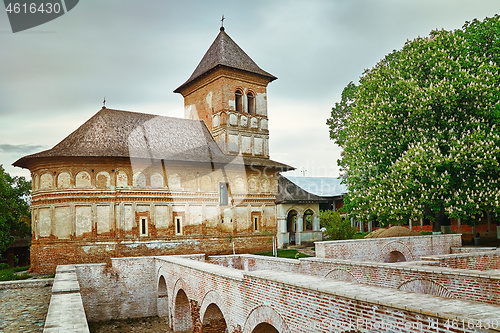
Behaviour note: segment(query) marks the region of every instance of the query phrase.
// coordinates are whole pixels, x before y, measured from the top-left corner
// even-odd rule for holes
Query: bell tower
[[[222,26],[218,35],[188,80],[174,91],[184,96],[185,118],[203,120],[224,153],[229,154],[236,154],[241,153],[246,156],[269,158],[269,137],[267,107],[267,85],[277,78],[259,67],[226,33]]]

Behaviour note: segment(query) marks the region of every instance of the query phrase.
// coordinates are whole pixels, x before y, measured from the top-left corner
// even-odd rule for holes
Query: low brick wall
[[[500,275],[494,272],[490,273],[477,271],[469,271],[440,267],[433,267],[365,262],[358,262],[328,259],[304,258],[301,262],[301,272],[318,276],[370,285],[447,297],[500,305]]]
[[[74,265],[67,265],[65,266],[58,266],[52,289],[52,294],[43,332],[46,333],[72,332],[78,332],[85,333],[89,331],[81,296]]]
[[[229,332],[239,332],[250,333],[260,324],[265,323],[270,324],[280,332],[313,332],[354,331],[367,332],[391,330],[429,332],[443,331],[450,332],[474,332],[476,328],[468,328],[467,323],[471,321],[500,320],[500,307],[493,305],[416,293],[342,281],[338,281],[324,277],[273,270],[243,271],[177,257],[165,257],[158,260],[159,274],[166,277],[169,311],[173,319],[174,329],[187,329],[193,332],[199,332],[208,304],[217,304],[226,322]],[[286,270],[295,265],[281,260],[253,258],[241,255],[239,259],[243,268],[245,260],[256,264],[246,266],[250,270],[262,265],[273,265],[278,270],[280,261]],[[183,309],[181,299],[186,297],[191,305],[189,315],[179,309]],[[229,258],[219,258],[209,259],[220,264],[230,262]],[[462,323],[462,319],[465,327],[452,327],[453,323]],[[321,261],[328,261],[320,259],[309,263],[319,265]]]
[[[486,251],[466,253],[444,255],[428,257],[422,258],[425,260],[429,260],[438,261],[440,267],[446,267],[459,269],[476,270],[484,271],[491,270],[500,269],[500,249],[495,251]]]
[[[496,247],[452,247],[452,251],[451,252],[452,254],[465,253],[472,253],[488,251],[493,251],[497,249]]]
[[[222,236],[186,236],[169,239],[150,240],[146,241],[120,240],[114,239],[88,242],[74,241],[46,243],[34,242],[31,247],[31,271],[38,273],[54,273],[57,265],[101,263],[109,262],[111,258],[126,257],[153,256],[205,253],[210,255],[229,254],[233,252],[233,247],[226,235]],[[234,235],[232,239],[235,245],[236,253],[252,253],[272,250],[272,236],[260,235]]]
[[[337,241],[315,242],[316,257],[349,260],[361,260],[366,261],[391,262],[391,253],[401,253],[406,261],[412,261],[419,260],[424,256],[446,254],[450,254],[452,247],[461,247],[461,234],[447,234],[445,235],[436,235],[409,237],[398,237],[384,238],[362,239]]]
[[[36,288],[48,286],[53,285],[54,279],[52,278],[49,278],[45,279],[27,280],[5,281],[1,281],[0,284],[0,290],[5,289],[9,289],[30,288]]]
[[[134,257],[130,258],[111,258],[111,265],[101,264],[95,264],[75,265],[83,303],[87,316],[88,321],[100,321],[112,319],[120,319],[157,316],[157,286],[155,270],[154,257]]]
[[[265,256],[245,254],[240,255],[210,256],[207,262],[217,265],[242,270],[246,271],[265,270],[275,270],[300,273],[300,262],[299,260]]]
[[[457,268],[439,267],[438,257],[457,256],[455,255],[428,257],[429,261],[398,263],[393,264],[342,260],[323,258],[303,258],[299,260],[251,255],[238,255],[236,256],[219,256],[209,257],[209,262],[214,264],[246,271],[269,270],[297,273],[325,277],[332,279],[369,285],[429,294],[451,298],[457,298],[479,302],[500,305],[500,272],[496,271],[485,272],[465,270]],[[498,260],[492,253],[488,256],[484,253],[477,253],[484,263],[489,257]],[[466,254],[464,256],[474,256]]]

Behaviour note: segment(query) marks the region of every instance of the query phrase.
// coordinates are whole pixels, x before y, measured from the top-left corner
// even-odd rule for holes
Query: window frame
[[[140,237],[146,237],[149,235],[148,224],[148,220],[147,216],[139,216],[139,233]]]
[[[181,215],[177,215],[175,216],[174,217],[174,222],[175,234],[178,235],[183,235],[183,225],[182,220],[183,222],[183,216]]]
[[[235,111],[239,112],[243,112],[243,97],[244,95],[240,89],[237,89],[235,92]]]
[[[229,183],[227,182],[219,182],[219,205],[222,206],[229,206]]]
[[[249,114],[254,115],[255,115],[256,111],[256,106],[255,95],[253,92],[249,92],[246,94],[247,102],[247,110]]]

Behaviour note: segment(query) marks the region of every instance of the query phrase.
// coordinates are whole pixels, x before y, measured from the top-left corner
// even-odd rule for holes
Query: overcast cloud
[[[172,92],[189,77],[219,32],[220,18],[224,13],[226,31],[245,52],[263,69],[278,77],[268,88],[268,104],[271,158],[298,168],[292,175],[301,175],[300,170],[306,169],[306,176],[338,176],[337,160],[341,150],[330,141],[325,121],[346,84],[359,78],[365,68],[369,68],[393,50],[401,48],[407,39],[428,35],[432,29],[459,29],[467,19],[490,17],[500,12],[500,0],[319,0],[315,1],[265,0],[249,1],[81,0],[74,9],[57,19],[29,30],[12,34],[6,12],[0,12],[0,162],[10,174],[29,176],[29,172],[10,165],[20,157],[52,147],[81,125],[101,108],[104,96],[110,108],[179,117],[183,117],[183,100],[181,95]]]

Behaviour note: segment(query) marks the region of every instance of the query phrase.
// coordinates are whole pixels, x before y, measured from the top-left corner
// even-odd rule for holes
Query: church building
[[[222,29],[189,79],[174,91],[184,97],[185,119],[103,108],[72,133],[51,149],[23,157],[12,165],[30,170],[33,182],[32,197],[32,228],[31,265],[34,272],[53,272],[58,264],[105,262],[112,257],[198,253],[221,254],[233,252],[248,253],[271,249],[273,236],[287,232],[286,225],[278,227],[276,200],[280,173],[294,168],[270,159],[266,85],[277,78],[260,68]],[[279,237],[281,246],[285,245],[283,237]],[[315,229],[320,228],[315,220]]]

